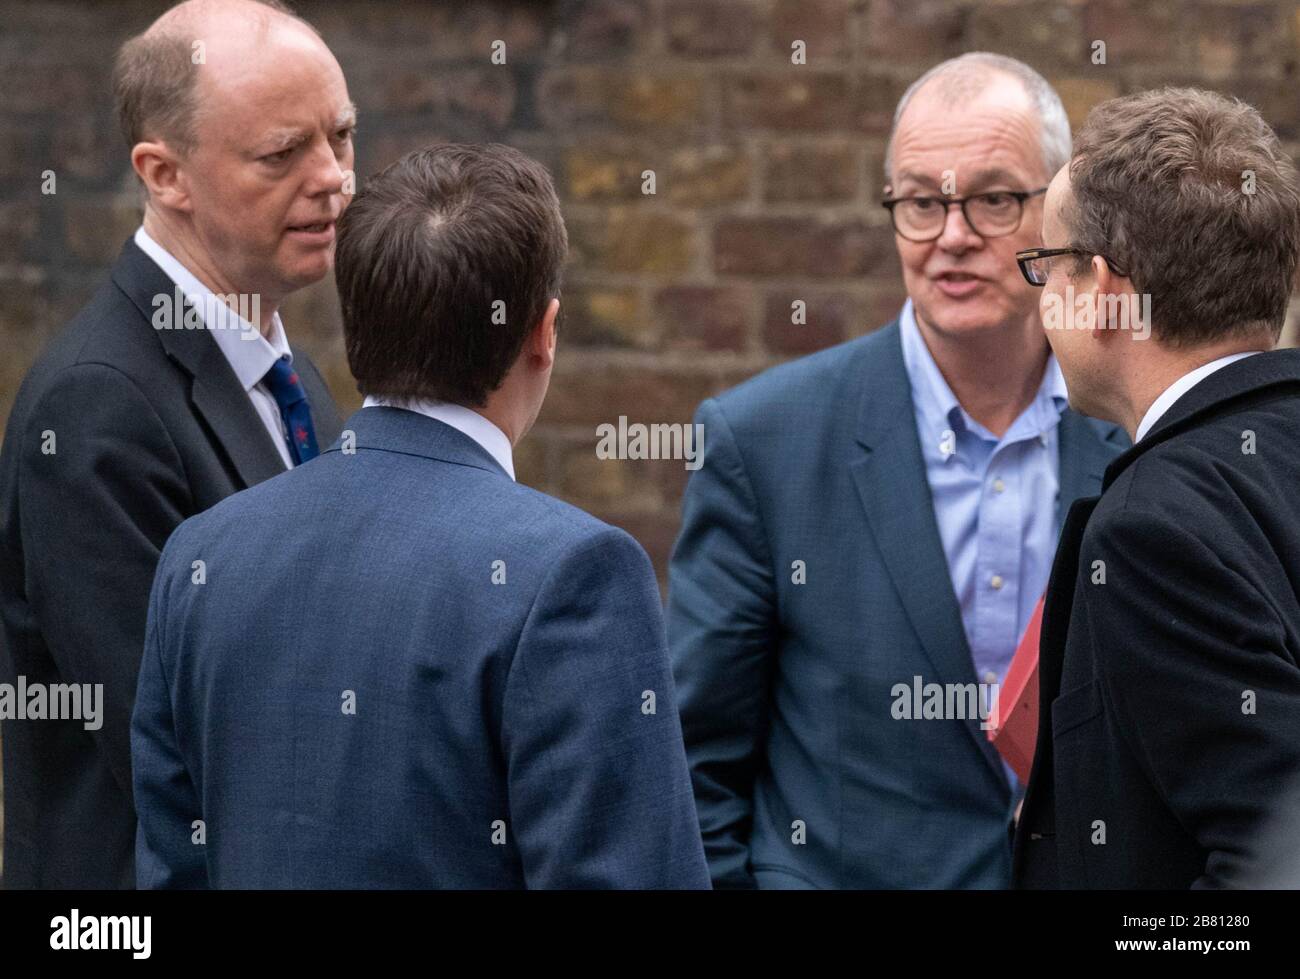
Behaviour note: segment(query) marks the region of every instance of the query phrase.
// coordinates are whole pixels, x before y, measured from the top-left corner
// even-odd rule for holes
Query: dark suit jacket
[[[700,406],[696,421],[705,426],[704,466],[690,478],[683,506],[683,527],[670,564],[669,635],[702,830],[715,886],[861,888],[1006,887],[1010,880],[1009,824],[1014,800],[997,753],[977,720],[898,721],[891,716],[892,687],[920,675],[926,682],[975,684],[977,680],[940,538],[917,433],[897,322],[867,336],[774,369]],[[1128,443],[1122,432],[1066,410],[1060,421],[1060,513],[1078,496],[1097,493],[1105,464]],[[806,584],[792,581],[795,560],[806,562]]]
[[[173,294],[173,282],[129,239],[104,286],[42,354],[25,379],[12,409],[0,457],[0,608],[5,634],[0,680],[12,684],[20,674],[30,683],[103,683],[104,716],[99,731],[87,731],[80,721],[4,721],[4,882],[6,887],[134,887],[135,814],[131,802],[128,731],[143,643],[149,590],[161,547],[178,523],[232,493],[283,471],[282,458],[227,361],[207,330],[155,330],[152,296]],[[306,389],[321,445],[337,437],[340,419],[325,386],[304,354],[294,350],[295,365]],[[41,452],[47,430],[55,435],[54,454]]]
[[[1217,887],[1243,883],[1260,869],[1255,837],[1300,772],[1300,379],[1300,350],[1255,355],[1220,369],[1180,397],[1142,440],[1108,467],[1100,499],[1080,500],[1070,514],[1051,574],[1040,649],[1040,726],[1034,764],[1015,841],[1014,880],[1019,887],[1156,888]]]
[[[628,534],[512,480],[474,440],[437,420],[394,408],[370,407],[347,420],[357,450],[349,455],[337,445],[305,466],[225,501],[179,527],[163,553],[153,594],[132,734],[142,887],[708,888],[707,876],[669,668],[658,587],[648,557]],[[193,584],[193,561],[206,561],[207,583]],[[206,825],[206,845],[195,845],[193,822]]]

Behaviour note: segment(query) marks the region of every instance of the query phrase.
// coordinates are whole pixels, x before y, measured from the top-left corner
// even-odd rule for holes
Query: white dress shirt
[[[1176,401],[1198,383],[1218,370],[1234,362],[1263,351],[1246,351],[1228,355],[1205,364],[1184,375],[1167,388],[1152,404],[1143,417],[1136,431],[1134,441],[1140,441]]]
[[[292,362],[292,356],[279,314],[273,314],[270,339],[264,337],[259,328],[223,302],[175,257],[149,235],[142,226],[135,232],[134,241],[172,280],[202,317],[205,325],[230,365],[275,444],[286,468],[294,467],[287,443],[287,433],[278,404],[267,386],[261,382],[278,358],[288,356]]]
[[[472,439],[493,457],[511,479],[515,479],[512,456],[512,446],[506,434],[482,414],[460,405],[447,402],[393,399],[372,395],[365,398],[363,408],[376,406],[397,408],[415,412],[440,421],[458,430]]]

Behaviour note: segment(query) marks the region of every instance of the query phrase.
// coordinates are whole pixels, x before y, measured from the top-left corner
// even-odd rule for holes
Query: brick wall
[[[892,317],[903,298],[897,260],[879,199],[883,145],[895,102],[908,82],[938,59],[983,48],[1025,59],[1056,83],[1076,124],[1101,98],[1166,82],[1197,83],[1252,100],[1288,142],[1300,139],[1296,68],[1300,55],[1300,14],[1295,3],[888,0],[621,0],[439,3],[324,0],[298,4],[334,48],[362,113],[357,166],[362,177],[410,149],[437,139],[508,141],[543,160],[556,174],[574,247],[564,295],[565,320],[553,390],[535,431],[517,450],[520,479],[628,528],[647,547],[662,573],[674,535],[685,471],[680,461],[597,461],[595,426],[606,421],[689,422],[699,400],[779,361],[869,331]],[[107,81],[115,46],[165,8],[164,2],[0,2],[0,105],[0,415],[6,414],[20,379],[42,344],[89,296],[139,217],[134,186],[112,117]],[[344,362],[333,285],[323,283],[292,298],[284,313],[288,331],[317,359],[346,409],[359,403]],[[789,322],[794,299],[807,303],[807,324]],[[46,168],[57,174],[57,194],[39,192]],[[806,42],[807,64],[790,63],[794,40]],[[490,63],[495,40],[505,41],[506,65]],[[1093,43],[1106,42],[1106,65],[1092,64]],[[655,171],[656,194],[642,193],[645,170]]]

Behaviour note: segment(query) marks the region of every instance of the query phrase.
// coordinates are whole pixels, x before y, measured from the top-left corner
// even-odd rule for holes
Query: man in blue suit
[[[1062,377],[1044,338],[1034,292],[1021,278],[1014,255],[1039,240],[1042,191],[1070,152],[1069,125],[1059,99],[1039,74],[1010,58],[974,53],[937,66],[909,89],[898,106],[886,161],[886,192],[909,298],[897,321],[862,338],[770,371],[699,407],[709,449],[685,492],[682,529],[670,566],[669,639],[706,854],[715,887],[996,888],[1010,885],[1009,829],[1022,789],[987,739],[987,709],[1046,584],[1063,514],[1075,497],[1097,493],[1104,467],[1128,442],[1121,431],[1070,412]]]
[[[336,264],[349,363],[367,401],[320,458],[185,522],[168,541],[154,583],[132,733],[140,887],[702,888],[708,885],[652,565],[627,533],[514,482],[511,448],[532,426],[545,395],[553,365],[559,280],[568,242],[550,178],[540,165],[507,147],[441,145],[411,154],[371,179],[340,222]]]

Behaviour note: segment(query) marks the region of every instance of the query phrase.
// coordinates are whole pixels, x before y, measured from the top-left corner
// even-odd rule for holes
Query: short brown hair
[[[1282,329],[1300,254],[1300,197],[1295,166],[1257,110],[1239,100],[1199,89],[1170,87],[1107,100],[1094,108],[1077,135],[1069,172],[1073,202],[1062,213],[1072,247],[1104,257],[1131,279],[1139,292],[1151,296],[1151,334],[1172,347],[1186,347],[1268,331],[1275,343]],[[1090,259],[1080,256],[1074,272],[1081,273]]]
[[[152,28],[127,40],[117,52],[112,77],[112,88],[119,127],[129,149],[144,140],[161,139],[182,156],[188,155],[197,144],[197,74],[193,60],[193,33],[169,26],[156,30]],[[252,0],[256,5],[289,17],[318,34],[313,26],[298,15],[283,0]]]
[[[335,264],[348,362],[361,392],[395,398],[428,399],[481,407],[502,381],[559,288],[568,242],[556,194],[546,168],[518,151],[503,145],[438,144],[410,153],[368,180],[339,220]]]

